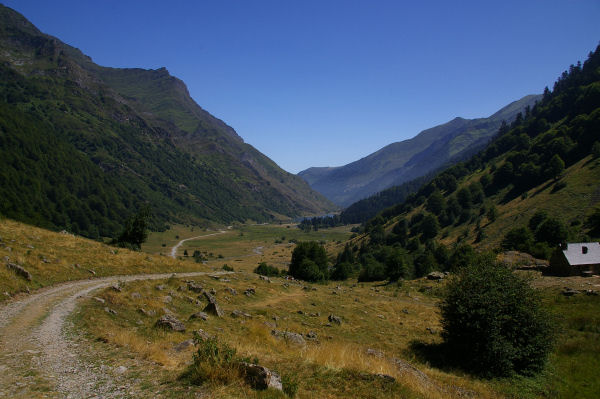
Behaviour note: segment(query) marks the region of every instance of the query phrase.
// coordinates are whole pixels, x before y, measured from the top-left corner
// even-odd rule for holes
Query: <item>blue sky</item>
[[[227,0],[202,1],[102,0],[6,0],[2,3],[20,12],[42,30],[81,50],[102,66],[155,69],[163,66],[186,83],[193,98],[202,107],[235,128],[240,136],[293,174],[311,166],[340,166],[365,156],[390,143],[411,138],[420,131],[460,116],[468,118],[488,116],[503,106],[527,94],[541,93],[571,64],[584,59],[600,42],[600,2],[596,0],[474,1],[399,1]]]

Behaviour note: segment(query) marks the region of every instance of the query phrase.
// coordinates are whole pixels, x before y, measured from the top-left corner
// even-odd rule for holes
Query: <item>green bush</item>
[[[254,273],[265,276],[274,277],[278,277],[281,273],[279,269],[275,267],[267,265],[265,262],[261,262],[254,270]]]
[[[232,272],[235,270],[230,266],[226,264],[225,263],[222,267],[222,270]]]
[[[324,247],[318,243],[313,241],[298,243],[293,252],[291,262],[289,269],[289,274],[295,278],[310,281],[320,281],[326,279],[328,276],[327,263],[327,256]]]
[[[193,357],[193,361],[186,372],[183,377],[194,384],[200,385],[206,382],[225,384],[229,383],[235,379],[240,377],[240,373],[238,365],[239,360],[236,356],[236,349],[231,347],[225,343],[221,343],[215,338],[204,339],[196,334],[194,340],[198,348]]]
[[[459,270],[455,278],[451,279],[447,286],[444,298],[440,305],[443,330],[442,334],[449,359],[468,371],[488,377],[509,375],[514,372],[528,374],[539,371],[543,366],[552,345],[553,335],[550,315],[543,309],[539,298],[527,281],[512,272],[504,266],[486,258],[481,259]]]
[[[362,264],[362,268],[358,278],[358,282],[379,281],[385,280],[387,279],[385,266],[372,257],[368,256],[363,260]]]
[[[352,264],[351,264],[347,262],[342,262],[336,264],[331,275],[331,279],[333,280],[340,281],[348,279],[351,275],[353,271],[353,269]]]

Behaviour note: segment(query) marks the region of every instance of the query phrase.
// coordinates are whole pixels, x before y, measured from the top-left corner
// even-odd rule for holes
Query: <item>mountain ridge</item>
[[[308,186],[302,179],[283,170],[240,137],[235,130],[203,109],[190,97],[186,84],[163,68],[155,70],[110,68],[97,65],[79,50],[41,32],[16,11],[0,5],[0,116],[0,154],[0,195],[0,214],[48,228],[63,229],[91,237],[114,236],[128,216],[144,203],[150,203],[154,209],[153,227],[160,228],[168,223],[228,223],[248,220],[265,221],[328,212],[336,207]],[[76,171],[83,171],[84,180]]]
[[[340,167],[313,167],[297,173],[315,189],[337,204],[345,206],[390,187],[412,180],[440,167],[452,159],[460,159],[461,154],[480,148],[490,139],[500,126],[503,120],[510,120],[540,99],[540,95],[529,95],[507,105],[486,118],[468,119],[457,117],[446,123],[422,131],[410,139],[392,143],[365,157]]]

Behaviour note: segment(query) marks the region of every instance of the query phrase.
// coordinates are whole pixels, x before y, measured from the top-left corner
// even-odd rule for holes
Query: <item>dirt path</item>
[[[206,237],[213,236],[226,233],[226,231],[222,230],[218,231],[220,232],[199,236],[193,237],[181,240],[176,245],[171,248],[171,252],[170,255],[172,258],[176,258],[178,249],[184,242],[192,240],[199,239]]]
[[[19,299],[0,307],[0,398],[27,398],[38,397],[61,398],[112,398],[129,397],[127,381],[123,381],[119,376],[118,370],[97,365],[84,363],[78,354],[86,349],[80,347],[76,339],[68,336],[67,316],[75,309],[78,298],[87,296],[95,290],[123,281],[162,279],[172,276],[183,277],[224,274],[223,272],[191,272],[107,277],[91,280],[86,280],[63,283],[37,292],[32,295]]]

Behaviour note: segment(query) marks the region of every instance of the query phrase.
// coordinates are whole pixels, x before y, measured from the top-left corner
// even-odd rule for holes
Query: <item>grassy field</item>
[[[19,223],[4,218],[0,223],[0,258],[21,266],[31,274],[31,281],[26,280],[4,266],[0,267],[0,301],[6,300],[10,295],[35,289],[65,281],[113,275],[171,272],[196,271],[206,270],[206,266],[189,262],[182,262],[163,256],[112,247],[98,242],[67,234],[61,234]]]

